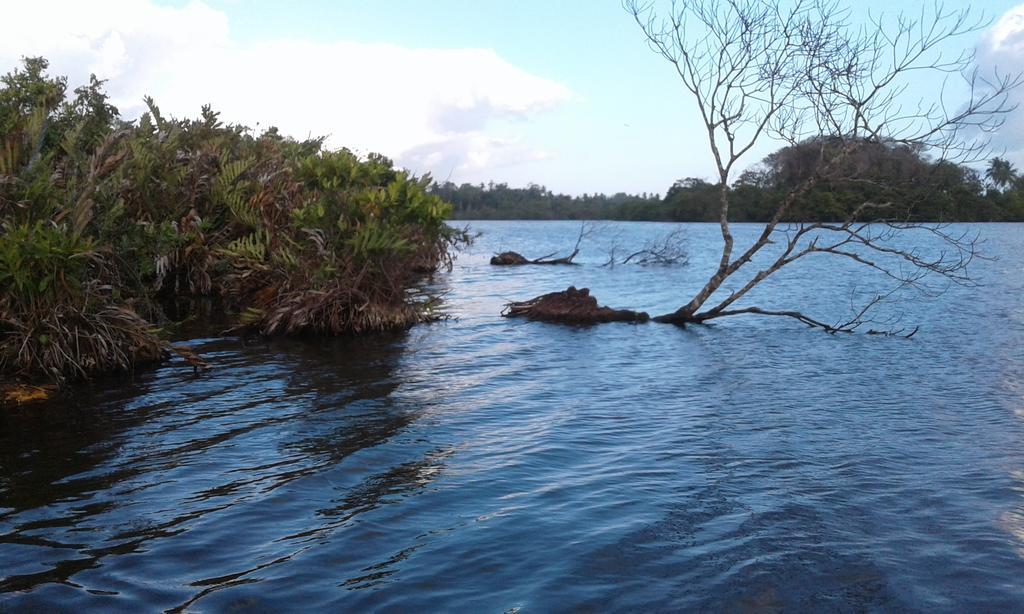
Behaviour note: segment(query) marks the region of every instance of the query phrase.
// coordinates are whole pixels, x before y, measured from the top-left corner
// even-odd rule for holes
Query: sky
[[[696,109],[670,65],[649,50],[641,32],[617,0],[330,0],[282,2],[274,0],[102,0],[62,2],[0,0],[0,74],[12,70],[25,55],[43,55],[51,61],[51,74],[68,75],[71,87],[87,82],[89,73],[108,80],[107,90],[124,116],[133,118],[144,112],[143,96],[152,95],[165,115],[196,116],[203,104],[211,104],[223,120],[261,130],[272,125],[295,138],[326,135],[328,146],[383,153],[418,174],[430,172],[436,179],[475,183],[542,184],[559,193],[664,193],[675,180],[686,177],[712,178],[714,166]],[[1019,0],[974,0],[970,6],[991,18],[991,25],[975,36],[956,41],[957,49],[976,46],[980,69],[1020,70],[1024,65],[1024,4]],[[1024,168],[1024,113],[1011,116],[993,140],[996,149]],[[920,10],[919,0],[867,0],[855,4],[862,11]],[[751,152],[744,166],[751,165],[777,146],[767,142]],[[914,85],[925,96],[932,83]]]

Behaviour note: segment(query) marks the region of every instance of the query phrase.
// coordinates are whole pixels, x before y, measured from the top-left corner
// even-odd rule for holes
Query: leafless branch
[[[796,311],[772,311],[756,307],[736,308],[732,305],[780,269],[813,254],[825,254],[846,259],[893,282],[896,288],[925,289],[925,280],[934,277],[956,284],[973,284],[968,267],[979,254],[978,236],[955,232],[949,225],[917,223],[892,201],[863,203],[840,223],[785,223],[798,203],[820,185],[838,181],[873,181],[851,170],[862,152],[871,147],[901,147],[930,155],[937,162],[961,164],[980,160],[990,151],[987,136],[1000,127],[1014,107],[1008,94],[1024,82],[1022,73],[981,73],[970,50],[951,56],[944,54],[949,42],[980,31],[988,22],[967,8],[950,9],[939,3],[914,15],[870,16],[867,25],[856,26],[850,12],[831,0],[673,0],[660,16],[652,0],[624,0],[623,5],[639,26],[652,50],[670,63],[698,109],[719,176],[719,225],[724,245],[717,266],[701,289],[675,312],[655,319],[680,324],[742,314],[788,316],[835,333],[857,327],[864,318],[837,325],[827,324]],[[794,145],[817,144],[815,159],[778,205],[758,238],[736,256],[730,224],[730,176],[744,156],[764,137]],[[723,285],[769,246],[781,243],[783,249],[744,284],[709,308],[707,304]],[[914,100],[909,86],[918,73],[933,74],[941,85],[935,94]]]
[[[601,266],[614,266],[624,264],[667,266],[685,265],[688,261],[688,256],[684,246],[685,234],[681,228],[677,228],[658,238],[646,241],[640,250],[636,250],[624,256],[619,255],[621,247],[618,237],[613,243],[609,251],[608,260]]]
[[[558,252],[553,252],[535,259],[528,259],[517,252],[511,251],[502,252],[493,256],[489,262],[493,265],[507,266],[512,265],[575,265],[574,259],[579,253],[582,242],[594,232],[594,225],[589,222],[582,222],[573,250],[569,255],[556,258],[552,258]]]

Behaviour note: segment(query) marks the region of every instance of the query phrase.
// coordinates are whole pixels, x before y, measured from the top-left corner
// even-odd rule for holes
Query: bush
[[[237,328],[267,334],[337,334],[404,327],[433,317],[428,300],[413,300],[408,291],[419,275],[450,263],[450,250],[466,236],[444,225],[452,208],[427,190],[430,177],[416,179],[379,154],[361,158],[347,150],[325,151],[322,140],[293,141],[271,129],[258,136],[241,126],[224,125],[208,106],[195,121],[165,118],[151,98],[146,100],[149,110],[134,124],[121,121],[95,77],[69,101],[64,96],[66,81],[46,76],[46,60],[35,58],[1,80],[0,96],[0,222],[5,230],[0,242],[0,371],[61,378],[130,368],[141,361],[159,358],[164,347],[151,323],[167,320],[159,305],[167,299],[215,297]]]
[[[30,226],[4,226],[0,241],[0,372],[13,372],[28,375],[44,375],[56,381],[62,381],[69,376],[85,376],[98,372],[128,371],[138,363],[159,360],[164,348],[153,327],[127,307],[117,302],[113,286],[102,281],[104,264],[89,239],[75,236],[49,224],[37,223]]]

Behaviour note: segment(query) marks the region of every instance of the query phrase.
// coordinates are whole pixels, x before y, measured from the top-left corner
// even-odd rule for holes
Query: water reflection
[[[913,306],[923,328],[911,341],[862,336],[832,337],[786,322],[739,319],[687,330],[623,324],[581,330],[498,318],[502,303],[573,285],[590,287],[603,303],[661,311],[676,307],[681,293],[704,280],[699,248],[692,251],[692,267],[668,270],[589,266],[495,271],[486,261],[500,242],[533,254],[557,250],[579,225],[508,224],[490,225],[475,252],[458,261],[449,279],[455,320],[395,335],[321,342],[283,341],[247,347],[223,338],[197,341],[219,367],[201,378],[173,367],[141,375],[128,390],[97,385],[60,406],[0,415],[0,610],[341,611],[678,610],[838,610],[1017,611],[1024,607],[1024,450],[1024,322],[1017,307],[1024,235],[1011,229],[989,244],[1003,247],[1002,260],[979,263],[984,290],[955,288],[941,300]],[[846,309],[846,294],[813,290],[806,280],[844,280],[825,258],[785,281],[827,309]],[[807,298],[784,283],[763,288],[765,305]],[[687,226],[694,245],[718,240],[716,227]],[[657,225],[627,225],[636,241],[664,231]],[[737,241],[750,240],[758,227],[737,225]],[[598,263],[604,255],[581,253],[581,263]]]
[[[393,464],[390,457],[348,468],[345,460],[394,439],[421,415],[418,406],[405,400],[399,407],[391,397],[400,384],[394,373],[405,350],[404,334],[322,342],[285,341],[266,347],[243,348],[231,341],[200,341],[201,350],[216,356],[218,369],[196,380],[169,368],[144,377],[126,393],[83,399],[80,412],[73,405],[5,415],[0,458],[2,526],[0,560],[5,561],[0,593],[25,592],[50,583],[86,589],[93,595],[107,597],[120,593],[107,580],[136,561],[152,559],[152,552],[164,550],[172,557],[184,555],[210,540],[222,542],[224,524],[246,529],[233,537],[230,553],[193,571],[167,578],[158,566],[154,579],[165,578],[160,599],[175,599],[181,610],[219,589],[260,581],[259,574],[290,560],[358,515],[422,489],[439,474],[452,449],[423,447],[415,459]],[[329,489],[340,494],[334,505],[311,509],[300,501],[280,501],[278,510],[265,519],[258,506],[285,486],[306,481],[299,489]],[[387,575],[385,561],[373,573]]]
[[[85,490],[103,488],[103,484],[89,483],[88,477],[94,469],[116,456],[124,438],[124,433],[145,422],[160,407],[152,407],[151,411],[127,412],[112,411],[107,396],[87,388],[76,390],[75,396],[39,406],[13,409],[0,413],[0,511],[0,520],[19,511],[45,507],[59,500],[74,496]],[[148,389],[143,382],[123,388],[122,399],[145,394]],[[67,482],[70,476],[85,476],[80,484]],[[121,380],[111,380],[114,386],[125,385]]]
[[[1021,502],[1014,508],[1003,513],[999,519],[999,524],[1015,541],[1016,550],[1019,556],[1024,560],[1024,470],[1015,470],[1010,473],[1015,483],[1015,489],[1020,496]]]
[[[1024,560],[1024,469],[1018,468],[1010,468],[1009,473],[1014,485],[1013,489],[1018,494],[1019,502],[1014,508],[1006,511],[999,517],[999,524],[1015,541],[1016,550],[1019,556]],[[1024,423],[1024,364],[1010,359],[1003,363],[1004,376],[1003,381],[1003,387],[1007,394],[1007,409],[1013,412],[1016,417]]]

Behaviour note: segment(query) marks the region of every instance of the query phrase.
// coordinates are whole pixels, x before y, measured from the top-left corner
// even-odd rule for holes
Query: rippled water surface
[[[982,288],[954,287],[938,298],[912,300],[901,326],[921,325],[913,339],[825,334],[789,321],[744,316],[705,327],[617,324],[576,328],[501,319],[501,304],[574,285],[589,287],[602,303],[660,313],[677,307],[707,275],[717,244],[715,226],[687,225],[691,263],[682,268],[599,267],[612,241],[629,248],[670,229],[657,223],[606,226],[586,245],[578,267],[494,268],[486,263],[491,252],[512,248],[535,257],[573,244],[578,227],[572,223],[474,223],[483,236],[438,283],[457,319],[393,335],[322,341],[275,341],[247,346],[223,337],[191,342],[218,366],[198,379],[178,364],[139,374],[126,385],[99,382],[52,406],[17,409],[0,415],[0,610],[133,611],[285,611],[294,609],[429,611],[670,610],[1022,610],[1024,600],[1024,225],[975,225],[995,259],[971,266]],[[763,307],[805,307],[816,315],[839,319],[865,281],[827,257],[784,271],[750,298]],[[740,242],[755,236],[757,226],[738,226]]]

